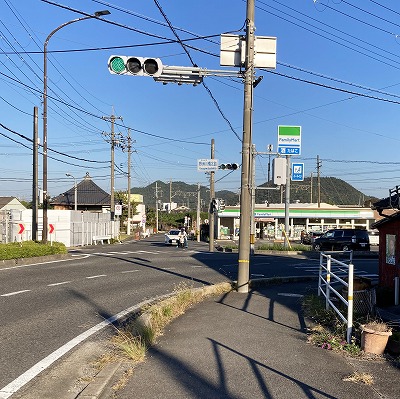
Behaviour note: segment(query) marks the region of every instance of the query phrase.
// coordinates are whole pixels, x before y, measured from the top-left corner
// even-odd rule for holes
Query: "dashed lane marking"
[[[101,275],[87,276],[86,279],[93,279],[103,277],[107,277],[107,275],[103,274]]]
[[[70,281],[64,281],[62,282],[54,283],[46,285],[49,287],[62,285],[67,284],[72,282]]]
[[[12,296],[27,292],[29,292],[32,290],[23,290],[19,291],[11,292],[9,293],[0,295],[0,296],[5,297]]]

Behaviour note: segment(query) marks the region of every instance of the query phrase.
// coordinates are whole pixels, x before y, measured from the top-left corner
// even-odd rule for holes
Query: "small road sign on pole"
[[[24,224],[20,223],[19,224],[19,229],[18,234],[22,234],[24,232],[25,228]]]
[[[216,159],[198,159],[197,165],[197,169],[198,171],[207,172],[217,171],[218,169],[218,160]]]
[[[294,181],[304,181],[304,163],[292,163],[292,167],[291,180]]]

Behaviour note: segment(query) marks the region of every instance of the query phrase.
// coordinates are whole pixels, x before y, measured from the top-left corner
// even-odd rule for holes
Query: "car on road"
[[[179,240],[178,234],[179,236],[180,230],[178,229],[172,229],[167,233],[165,233],[165,243],[166,245],[171,244],[177,245],[177,244]]]
[[[333,229],[328,231],[319,237],[314,240],[313,244],[313,248],[318,251],[328,250],[329,251],[333,251],[337,250],[340,251],[357,250],[370,251],[370,245],[368,231],[363,229]]]

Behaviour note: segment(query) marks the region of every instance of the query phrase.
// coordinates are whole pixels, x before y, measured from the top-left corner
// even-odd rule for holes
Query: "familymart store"
[[[367,208],[346,206],[342,207],[326,204],[320,204],[319,208],[317,204],[303,204],[297,203],[291,205],[289,211],[289,236],[293,239],[300,237],[301,231],[309,232],[314,231],[322,232],[334,228],[361,228],[370,229],[371,224],[375,222],[373,209]],[[256,204],[254,212],[254,218],[256,238],[267,239],[282,239],[285,222],[285,204],[271,204],[267,206],[263,204]],[[240,222],[240,206],[230,207],[227,206],[223,211],[219,211],[216,220],[216,228],[217,238],[229,238],[238,239]]]

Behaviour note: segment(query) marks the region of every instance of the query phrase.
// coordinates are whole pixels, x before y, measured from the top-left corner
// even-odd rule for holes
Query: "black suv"
[[[343,251],[352,250],[359,250],[370,251],[370,244],[369,240],[368,231],[363,229],[332,229],[334,230],[329,230],[321,236],[315,239],[313,246],[314,249],[319,251],[322,250],[334,251],[335,250]]]

